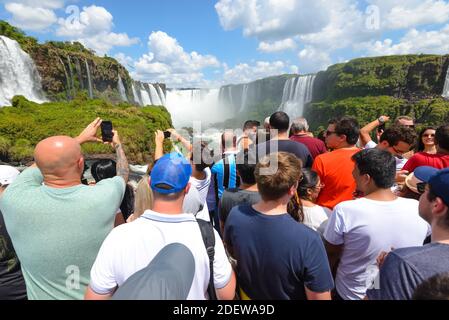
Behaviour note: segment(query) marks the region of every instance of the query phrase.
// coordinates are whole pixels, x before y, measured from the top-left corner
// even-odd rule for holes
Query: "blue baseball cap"
[[[434,194],[443,199],[443,201],[449,206],[449,167],[441,170],[432,167],[424,166],[423,167],[419,167],[415,169],[414,173],[416,177],[424,182],[428,183],[431,187]]]
[[[190,162],[182,155],[178,153],[171,153],[163,156],[162,158],[158,159],[151,172],[151,181],[150,185],[153,191],[163,194],[168,194],[177,193],[183,190],[188,184],[192,171]]]

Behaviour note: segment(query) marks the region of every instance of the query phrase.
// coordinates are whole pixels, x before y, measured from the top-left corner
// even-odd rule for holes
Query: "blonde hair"
[[[279,199],[288,193],[289,189],[297,183],[298,183],[302,176],[301,167],[302,169],[302,162],[295,156],[290,153],[282,152],[265,157],[256,165],[255,176],[259,192],[264,201],[270,201]],[[277,162],[277,172],[269,175],[265,174],[261,174],[261,169],[268,168],[273,164],[271,163],[272,155]]]
[[[145,210],[152,209],[154,200],[153,193],[150,187],[149,182],[149,175],[144,175],[138,184],[135,194],[134,217],[135,219],[139,217],[143,214]]]

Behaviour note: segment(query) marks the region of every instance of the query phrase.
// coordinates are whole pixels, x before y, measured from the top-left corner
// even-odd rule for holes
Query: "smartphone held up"
[[[101,129],[102,137],[103,142],[112,142],[113,140],[113,129],[112,122],[110,121],[102,121],[101,125]]]

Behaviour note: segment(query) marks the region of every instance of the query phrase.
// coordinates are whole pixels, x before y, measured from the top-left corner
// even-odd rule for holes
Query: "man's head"
[[[415,169],[414,174],[420,177],[423,182],[422,184],[418,184],[418,189],[422,194],[420,198],[419,209],[421,217],[434,227],[436,225],[444,229],[449,230],[449,168],[438,170],[434,168],[425,166],[423,167],[419,167]]]
[[[259,192],[263,201],[279,201],[283,199],[288,201],[295,193],[299,182],[302,176],[301,170],[302,164],[300,160],[290,153],[279,152],[265,157],[256,165],[255,176]],[[277,161],[277,170],[274,174],[266,175],[262,174],[263,170],[269,168],[273,165],[270,161]]]
[[[356,163],[353,172],[353,176],[357,185],[357,190],[362,192],[366,195],[380,189],[388,189],[392,187],[395,181],[396,169],[396,162],[392,154],[386,151],[374,148],[375,149],[365,149],[355,154],[351,159]]]
[[[413,295],[413,300],[449,300],[449,273],[444,273],[440,274],[437,274],[419,284],[416,288]]]
[[[249,133],[257,133],[257,130],[260,125],[260,122],[256,120],[249,120],[245,122],[243,128],[244,133],[248,134]]]
[[[234,150],[237,146],[237,138],[233,131],[231,130],[227,130],[222,134],[221,138],[221,142],[222,152],[224,152],[230,150]]]
[[[178,153],[173,153],[165,155],[156,162],[151,172],[150,181],[150,185],[154,195],[154,201],[174,202],[177,201],[182,202],[190,186],[189,181],[192,171],[191,165],[187,159]]]
[[[278,130],[279,133],[284,133],[288,131],[290,124],[290,118],[285,112],[279,111],[273,114],[270,118],[270,128],[274,130]]]
[[[255,153],[247,150],[241,152],[237,155],[236,162],[236,169],[242,183],[246,185],[252,185],[256,184],[255,174],[254,176],[257,161],[256,160]]]
[[[325,141],[328,148],[333,149],[337,149],[355,145],[358,141],[360,128],[358,123],[356,119],[349,117],[341,117],[343,118],[333,119],[329,121],[328,128],[325,134]]]
[[[10,166],[2,165],[0,165],[0,196],[4,190],[12,183],[13,183],[15,179],[19,176],[20,172],[16,169]]]
[[[308,132],[309,128],[309,127],[308,123],[306,119],[301,117],[294,120],[291,127],[291,133],[293,134],[297,134],[304,133]]]
[[[264,123],[264,127],[266,130],[270,130],[270,117],[266,117],[268,118],[265,118]]]
[[[61,181],[68,180],[81,179],[84,169],[84,159],[81,152],[81,146],[75,139],[67,136],[56,136],[45,139],[39,142],[34,151],[34,156],[36,164],[42,173],[45,180],[57,180]]]
[[[413,129],[415,128],[415,123],[414,119],[408,116],[400,116],[394,120],[394,126],[404,126],[409,127]]]
[[[212,154],[210,149],[209,149],[207,144],[203,141],[193,144],[193,149],[191,154],[190,159],[192,166],[196,171],[200,172],[204,171],[207,167],[209,167],[212,162]]]
[[[394,126],[385,130],[383,134],[381,135],[378,146],[379,149],[388,151],[393,155],[399,158],[402,158],[403,154],[407,153],[413,148],[415,144],[417,139],[417,135],[414,129],[409,127],[401,126]]]
[[[441,151],[449,152],[449,125],[444,125],[439,127],[436,131],[435,136],[435,143],[440,152]]]

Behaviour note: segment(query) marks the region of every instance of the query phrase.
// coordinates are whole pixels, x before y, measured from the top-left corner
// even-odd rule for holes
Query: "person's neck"
[[[367,199],[378,201],[393,201],[397,199],[398,197],[390,190],[392,189],[380,189],[374,188],[370,191],[367,191],[365,197]]]
[[[437,222],[432,222],[431,227],[432,225],[432,229],[431,242],[434,243],[441,243],[448,244],[449,246],[449,230],[445,229],[440,227]]]
[[[223,151],[223,154],[232,152],[236,152],[237,150],[237,148],[235,147],[231,147],[233,148],[228,148]]]
[[[273,138],[271,139],[274,140],[289,140],[289,137],[288,132],[283,132],[279,133]]]
[[[301,198],[301,202],[304,207],[315,207],[316,205],[317,204],[312,201]]]
[[[430,154],[435,154],[437,153],[437,149],[435,145],[429,146],[426,145],[424,149],[424,152]]]
[[[163,214],[174,215],[183,213],[182,206],[182,202],[177,201],[175,202],[155,201],[153,206],[152,211]]]
[[[254,205],[253,206],[254,209],[266,215],[281,215],[287,213],[287,203],[289,202],[281,201],[265,201],[263,200],[258,203]]]
[[[258,191],[257,184],[248,184],[242,183],[239,188],[242,190],[250,191],[254,191],[256,192]]]
[[[203,171],[201,171],[193,170],[192,175],[192,177],[198,180],[204,180],[206,177],[206,173]]]
[[[346,150],[350,149],[354,149],[357,147],[354,145],[352,145],[346,142],[338,146],[339,147],[333,148],[336,150],[341,150],[346,149]]]
[[[54,177],[44,176],[44,185],[51,188],[60,189],[68,188],[80,185],[81,183],[81,178],[60,178]]]
[[[308,136],[308,132],[302,131],[300,132],[298,132],[293,135],[296,136],[301,137]]]

